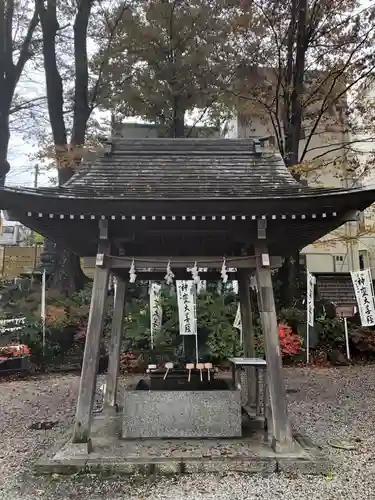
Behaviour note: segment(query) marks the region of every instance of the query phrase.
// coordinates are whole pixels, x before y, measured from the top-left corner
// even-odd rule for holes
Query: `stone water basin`
[[[242,420],[240,391],[232,388],[227,381],[220,379],[205,380],[201,382],[198,376],[193,376],[190,382],[185,378],[167,377],[165,381],[161,378],[141,379],[134,389],[125,391],[124,398],[122,430],[122,437],[126,439],[143,438],[189,438],[240,437],[242,433],[241,426]]]

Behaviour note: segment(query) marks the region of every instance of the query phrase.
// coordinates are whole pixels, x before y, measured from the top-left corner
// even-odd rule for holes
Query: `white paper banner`
[[[0,320],[0,324],[1,326],[9,324],[19,324],[17,323],[24,324],[26,320],[26,318],[24,317],[21,317],[17,318],[11,318]]]
[[[207,286],[207,281],[205,280],[201,280],[197,285],[197,292],[198,294],[201,293],[201,292],[206,290]]]
[[[177,290],[178,307],[179,319],[179,325],[180,335],[197,335],[196,301],[195,285],[193,281],[182,281],[176,280]]]
[[[311,273],[307,272],[307,324],[310,326],[314,326],[314,292],[315,278]]]
[[[150,324],[151,334],[151,348],[153,348],[153,340],[156,332],[160,331],[162,327],[162,308],[160,303],[161,295],[161,285],[157,283],[151,283],[150,292],[150,318],[151,326]]]
[[[243,342],[243,333],[242,328],[241,309],[240,304],[239,302],[235,318],[233,325],[233,327],[239,330],[240,334],[240,343],[242,346]]]
[[[361,320],[362,326],[371,326],[375,325],[375,310],[374,295],[371,274],[369,269],[361,271],[352,271],[351,275],[359,312]]]
[[[235,318],[233,325],[233,327],[237,329],[242,330],[241,313],[240,304],[238,304],[238,306]]]

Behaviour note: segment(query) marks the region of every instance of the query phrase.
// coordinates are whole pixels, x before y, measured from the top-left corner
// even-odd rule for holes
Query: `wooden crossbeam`
[[[198,268],[220,269],[223,263],[223,257],[204,257],[200,256],[182,257],[124,257],[108,256],[107,265],[112,269],[129,269],[133,260],[136,266],[137,272],[161,271],[165,270],[169,261],[171,262],[171,267],[177,269],[184,269],[193,267],[196,261]],[[228,257],[225,259],[227,268],[244,269],[256,269],[256,260],[255,256],[247,256],[245,257]],[[270,258],[270,268],[279,268],[282,263],[281,257],[275,256]],[[85,266],[89,267],[87,263],[85,258]]]

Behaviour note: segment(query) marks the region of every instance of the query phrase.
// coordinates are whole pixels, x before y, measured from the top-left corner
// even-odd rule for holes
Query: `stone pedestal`
[[[240,391],[228,389],[211,391],[179,390],[160,391],[130,390],[125,392],[124,401],[122,433],[122,438],[202,438],[225,437],[240,437],[242,433],[241,424],[241,408]]]

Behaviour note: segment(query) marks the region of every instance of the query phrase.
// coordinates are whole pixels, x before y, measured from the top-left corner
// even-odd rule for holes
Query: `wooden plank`
[[[141,280],[146,281],[165,281],[166,270],[159,271],[141,272],[136,268],[137,277],[137,281]],[[172,269],[175,276],[174,280],[191,280],[192,276],[191,272],[188,272],[183,269]],[[220,281],[222,280],[219,269],[218,271],[212,272],[200,273],[200,278],[203,280],[216,281]],[[122,276],[125,280],[129,278],[129,269],[116,269],[112,271],[118,276]],[[228,280],[237,280],[237,274],[228,272]]]
[[[113,314],[111,335],[109,351],[109,361],[107,375],[107,384],[104,404],[105,406],[114,407],[116,406],[116,399],[120,361],[121,341],[122,341],[124,312],[126,289],[126,284],[125,280],[121,278],[117,278],[117,284],[115,293]]]
[[[100,339],[103,327],[104,311],[106,298],[108,293],[109,269],[105,267],[96,267],[95,271],[87,332],[81,376],[78,399],[73,432],[73,443],[90,443],[90,436],[92,417],[92,412],[95,392],[98,367],[100,344]],[[103,245],[99,246],[103,247],[98,249],[98,254],[104,251]]]
[[[108,238],[108,220],[106,219],[103,219],[99,220],[99,239],[102,240],[107,240]]]
[[[255,250],[256,254],[256,273],[258,288],[258,303],[264,337],[266,356],[268,371],[268,387],[270,399],[272,417],[273,445],[275,451],[290,451],[293,446],[292,432],[287,409],[286,392],[283,374],[282,358],[278,333],[278,327],[271,276],[270,266],[265,265],[265,261],[264,256],[268,254],[267,244],[264,240],[258,240]]]
[[[250,273],[242,269],[238,276],[239,293],[240,301],[242,330],[244,354],[244,357],[249,358],[254,358],[255,356],[254,334],[252,320],[252,315],[250,293]],[[245,369],[247,384],[248,405],[253,405],[255,402],[255,379],[256,371],[254,367],[246,367]]]
[[[174,257],[152,257],[146,256],[122,257],[110,256],[108,264],[112,269],[129,269],[134,258],[135,265],[138,271],[142,269],[165,270],[168,263],[170,260],[172,269],[183,268],[191,268],[196,261],[199,268],[216,268],[220,269],[223,263],[223,257],[218,256],[210,257],[204,256]],[[256,256],[236,257],[231,256],[226,258],[226,264],[227,268],[247,269],[255,269],[256,265]],[[271,267],[276,268],[280,267],[282,263],[281,257],[271,257]]]

